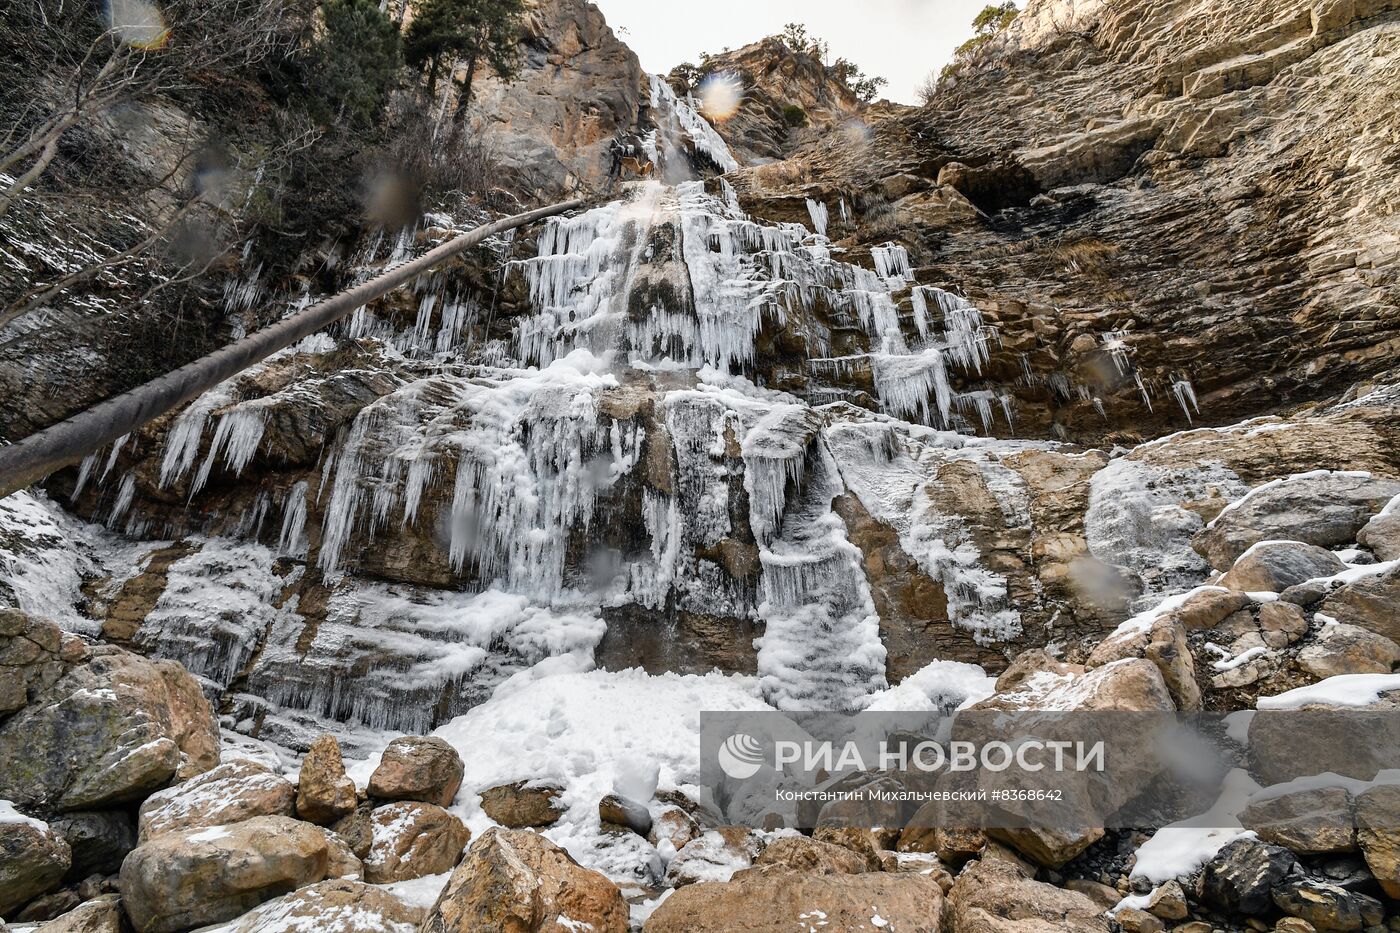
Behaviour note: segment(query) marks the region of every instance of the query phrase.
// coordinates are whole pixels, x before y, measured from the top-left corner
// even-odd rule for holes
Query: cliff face
[[[549,200],[568,192],[604,187],[609,164],[608,145],[615,135],[637,130],[639,105],[649,94],[647,79],[634,52],[616,37],[595,5],[577,0],[538,0],[531,4],[522,51],[522,70],[515,80],[506,84],[483,70],[475,80],[469,123],[506,170],[506,183],[523,194]]]
[[[821,62],[808,53],[794,51],[777,37],[769,37],[736,50],[712,56],[705,61],[706,74],[730,76],[741,84],[744,98],[737,112],[728,119],[716,120],[716,128],[742,164],[754,164],[785,157],[805,143],[815,139],[858,114],[863,107],[852,91],[829,75]],[[677,71],[670,76],[673,83],[684,82]]]
[[[1019,429],[1089,440],[1110,431],[1144,438],[1197,420],[1228,421],[1334,395],[1391,367],[1400,334],[1394,144],[1400,23],[1392,1],[1358,3],[1213,3],[1036,4],[927,108],[873,109],[867,136],[827,135],[780,164],[752,168],[734,181],[746,204],[762,216],[799,219],[805,195],[854,205],[854,224],[835,230],[855,244],[892,238],[908,245],[924,277],[967,293],[1000,330],[988,378],[1018,386]]]

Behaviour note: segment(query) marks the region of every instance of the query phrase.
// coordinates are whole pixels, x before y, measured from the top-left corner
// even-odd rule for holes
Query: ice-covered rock
[[[37,896],[45,894],[58,886],[71,864],[71,850],[65,839],[46,822],[26,816],[16,810],[9,800],[0,800],[0,914],[9,915]]]

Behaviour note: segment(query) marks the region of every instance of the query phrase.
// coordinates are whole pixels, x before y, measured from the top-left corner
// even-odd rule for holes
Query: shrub
[[[782,114],[785,125],[791,128],[799,128],[808,125],[808,117],[806,112],[801,106],[794,104],[790,104],[783,107]]]

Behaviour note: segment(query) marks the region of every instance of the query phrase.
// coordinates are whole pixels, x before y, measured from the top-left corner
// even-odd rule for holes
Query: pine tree
[[[396,79],[399,66],[399,33],[396,25],[380,10],[377,0],[325,0],[322,7],[325,28],[314,52],[314,66],[310,89],[320,102],[321,118],[329,120],[344,120],[359,124],[370,124],[383,108]]]
[[[428,72],[429,95],[435,94],[440,66],[446,60],[449,70],[456,61],[463,60],[466,71],[453,117],[453,137],[460,135],[472,97],[472,83],[477,68],[484,63],[498,76],[505,80],[512,80],[519,70],[519,44],[525,13],[524,0],[426,0],[417,11],[406,38],[406,57],[411,65]]]

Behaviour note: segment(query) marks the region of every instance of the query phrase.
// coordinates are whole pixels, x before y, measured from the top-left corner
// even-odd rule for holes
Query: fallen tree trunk
[[[0,447],[0,498],[9,495],[94,452],[194,398],[228,378],[311,335],[459,253],[492,236],[584,205],[582,200],[574,200],[515,215],[469,231],[437,247],[422,256],[393,267],[359,285],[325,299],[273,325],[129,391],[105,401],[8,446]]]

